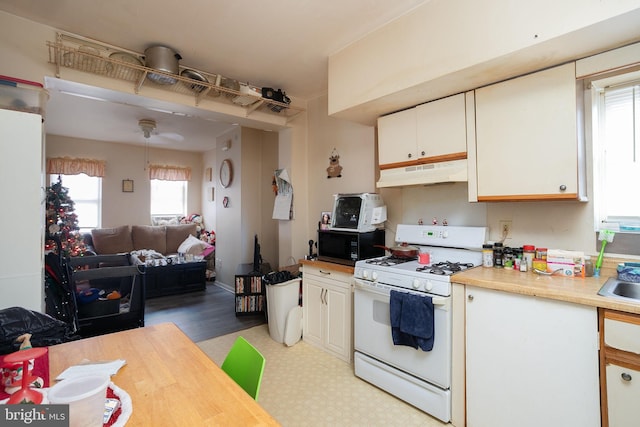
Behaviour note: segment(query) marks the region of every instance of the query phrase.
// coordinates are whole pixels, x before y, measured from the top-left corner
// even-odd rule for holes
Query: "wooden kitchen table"
[[[113,383],[128,393],[132,400],[133,412],[126,426],[276,426],[280,424],[239,386],[173,323],[163,324],[128,330],[56,345],[49,348],[50,374],[52,381],[66,368],[86,360],[94,362],[123,359],[127,362],[112,379]]]

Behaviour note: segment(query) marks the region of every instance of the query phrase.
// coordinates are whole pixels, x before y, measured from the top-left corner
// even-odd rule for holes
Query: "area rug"
[[[266,357],[266,365],[258,401],[268,412],[284,426],[415,426],[440,427],[446,425],[400,400],[354,376],[353,366],[302,341],[290,347],[277,342],[270,337],[266,324],[196,343],[213,360],[220,365],[237,337],[241,335],[256,347]]]

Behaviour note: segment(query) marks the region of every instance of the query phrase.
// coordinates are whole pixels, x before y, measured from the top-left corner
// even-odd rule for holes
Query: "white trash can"
[[[299,296],[301,280],[300,277],[289,281],[279,283],[266,285],[267,309],[267,315],[269,332],[272,339],[280,343],[284,343],[290,346],[296,343],[301,338],[302,332],[302,309],[299,305]]]

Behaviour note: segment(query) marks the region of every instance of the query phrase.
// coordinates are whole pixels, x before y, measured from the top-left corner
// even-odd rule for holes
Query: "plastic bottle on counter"
[[[585,256],[585,277],[592,277],[594,273],[594,265],[591,259],[591,256]]]
[[[520,271],[520,267],[522,262],[523,262],[522,255],[522,249],[520,248],[516,248],[512,251],[514,252],[513,265],[513,269],[519,271]]]
[[[523,257],[521,260],[519,267],[519,271],[521,272],[525,272],[529,271],[529,267],[526,259]]]
[[[533,261],[534,257],[535,259],[535,246],[531,245],[523,245],[523,259],[526,263],[527,270],[524,271],[529,271],[532,269]]]
[[[485,244],[483,244],[482,255],[482,266],[485,267],[493,267],[494,256],[493,251],[493,244],[489,243]]]
[[[509,247],[505,247],[503,251],[503,267],[506,269],[513,269],[514,257],[513,249]]]
[[[496,268],[502,268],[504,267],[503,260],[503,244],[500,242],[496,242],[495,244],[494,242],[493,253],[493,266]]]

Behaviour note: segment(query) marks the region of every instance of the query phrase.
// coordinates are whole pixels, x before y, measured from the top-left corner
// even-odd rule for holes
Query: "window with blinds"
[[[633,232],[640,233],[640,198],[637,194],[640,183],[640,80],[630,74],[627,79],[636,78],[636,80],[621,81],[620,77],[612,81],[593,82],[597,95],[597,104],[594,115],[596,132],[594,134],[594,187],[597,228],[618,228],[622,232]]]
[[[74,203],[74,210],[77,216],[80,232],[88,232],[94,228],[99,228],[101,224],[102,179],[101,177],[95,176],[89,176],[84,173],[70,175],[58,174],[52,174],[48,176],[51,183],[57,182],[59,176],[64,187],[68,188],[68,196]]]
[[[186,215],[187,201],[187,181],[171,181],[156,179],[151,179],[151,193],[150,209],[152,217],[157,216],[177,216],[181,217]]]

